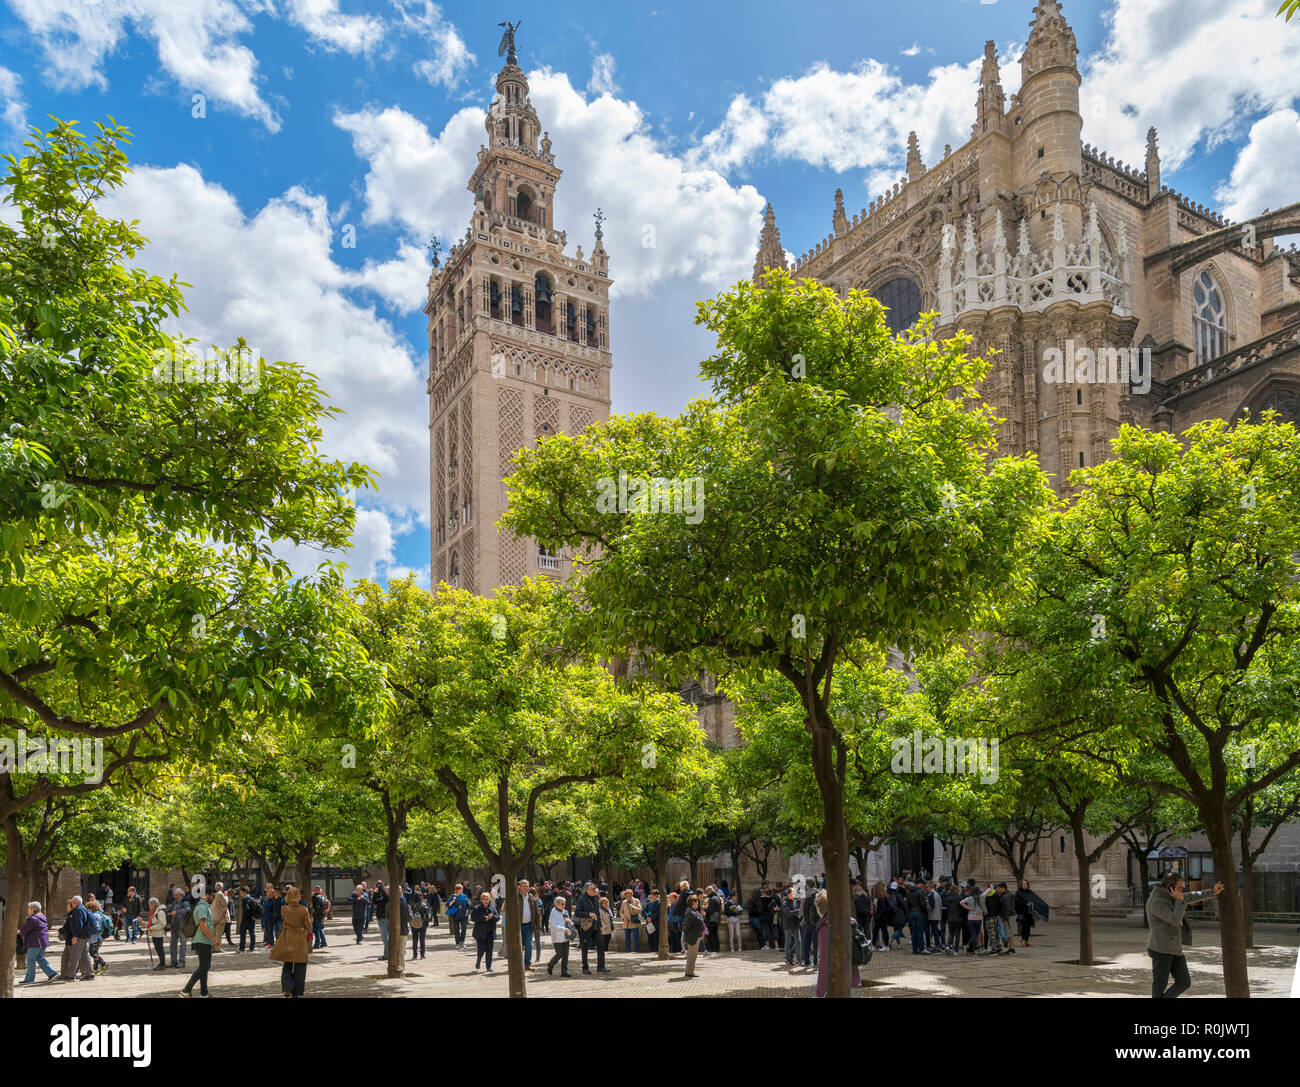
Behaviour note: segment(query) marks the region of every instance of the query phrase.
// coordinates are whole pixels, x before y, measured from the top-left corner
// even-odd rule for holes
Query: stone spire
[[[920,178],[925,172],[925,167],[920,154],[918,137],[915,131],[910,131],[908,138],[908,147],[906,164],[908,181],[914,181]]]
[[[1005,96],[1000,80],[1000,69],[994,40],[986,41],[976,105],[976,118],[974,134],[978,135],[998,127],[1005,111]]]
[[[840,237],[847,231],[848,221],[844,206],[842,190],[837,188],[835,195],[835,207],[833,215],[833,230],[836,237]]]
[[[1157,132],[1155,127],[1150,127],[1147,134],[1146,169],[1150,199],[1159,194],[1161,188],[1160,171],[1160,162],[1157,143]]]
[[[1049,67],[1062,66],[1077,69],[1077,43],[1072,30],[1064,18],[1059,0],[1039,0],[1035,7],[1030,33],[1022,59],[1022,78]]]
[[[761,284],[763,272],[770,268],[787,269],[784,247],[781,242],[780,233],[776,223],[774,210],[769,201],[766,207],[758,252],[756,257],[753,278],[755,283]]]

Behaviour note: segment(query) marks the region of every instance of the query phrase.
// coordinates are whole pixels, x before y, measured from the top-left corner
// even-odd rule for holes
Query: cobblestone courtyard
[[[1000,958],[936,955],[916,958],[908,949],[875,954],[857,997],[974,996],[1149,997],[1149,971],[1144,930],[1136,922],[1106,919],[1095,922],[1095,955],[1106,964],[1083,969],[1066,961],[1077,956],[1077,924],[1066,918],[1044,927],[1030,947]],[[529,997],[641,997],[674,996],[811,997],[817,971],[786,967],[781,952],[754,951],[699,958],[696,980],[685,979],[683,961],[611,950],[608,959],[611,974],[582,976],[576,946],[570,956],[574,979],[548,978],[543,967],[551,952],[546,946],[542,968],[529,975]],[[474,952],[456,950],[444,926],[429,931],[427,958],[407,964],[411,974],[400,980],[386,980],[375,926],[359,947],[347,922],[327,924],[328,948],[313,954],[307,977],[307,997],[439,997],[506,996],[505,961],[494,961],[494,974],[474,970]],[[191,952],[187,970],[153,971],[144,942],[133,945],[109,940],[104,958],[111,964],[108,973],[88,982],[38,982],[15,990],[20,999],[174,997],[197,962]],[[1252,994],[1283,997],[1291,995],[1300,937],[1294,925],[1259,925],[1256,930],[1257,949],[1249,957]],[[280,968],[262,949],[241,955],[227,951],[215,956],[208,982],[214,997],[279,997]],[[1188,958],[1193,984],[1189,997],[1222,996],[1216,932],[1199,925]],[[50,961],[58,967],[57,948]]]

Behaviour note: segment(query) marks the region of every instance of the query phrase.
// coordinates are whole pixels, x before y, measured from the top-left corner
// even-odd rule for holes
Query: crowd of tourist
[[[572,978],[571,965],[585,974],[610,972],[606,962],[616,930],[621,930],[621,952],[657,955],[663,940],[669,956],[683,959],[685,978],[695,978],[702,958],[749,949],[781,953],[788,968],[816,969],[818,992],[824,992],[829,925],[824,876],[760,882],[742,901],[724,882],[698,887],[683,879],[665,892],[644,882],[518,881],[524,971],[540,970],[549,938],[548,977]],[[28,966],[22,984],[34,984],[38,968],[49,981],[93,980],[109,968],[102,952],[105,939],[147,943],[154,970],[187,969],[191,952],[196,963],[180,994],[206,996],[213,955],[265,952],[282,964],[281,987],[285,997],[303,996],[309,953],[327,948],[325,925],[336,909],[320,885],[305,896],[299,888],[268,886],[260,896],[244,884],[228,892],[220,881],[204,886],[201,879],[192,891],[178,885],[162,897],[143,898],[133,886],[115,906],[111,889],[66,901],[67,915],[57,934],[64,944],[58,971],[48,962],[49,925],[39,903],[30,903],[22,933]],[[875,953],[901,948],[908,928],[912,954],[1015,954],[1013,928],[1018,928],[1021,946],[1028,946],[1036,917],[1027,880],[1013,893],[1002,883],[989,885],[907,872],[869,887],[854,880],[852,927],[855,942]],[[393,888],[381,881],[357,883],[343,904],[357,945],[377,929],[379,959],[388,959],[390,938],[410,939],[409,957],[426,957],[429,931],[440,929],[443,919],[454,948],[474,952],[474,969],[493,973],[504,951],[503,900],[498,886],[420,882]]]

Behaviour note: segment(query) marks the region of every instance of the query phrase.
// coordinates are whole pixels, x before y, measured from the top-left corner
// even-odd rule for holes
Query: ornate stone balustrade
[[[1172,378],[1166,383],[1167,399],[1178,397],[1259,362],[1274,358],[1290,351],[1300,351],[1300,322],[1296,322]]]
[[[1024,312],[1040,312],[1059,302],[1070,299],[1082,305],[1098,301],[1110,302],[1118,316],[1131,315],[1131,282],[1128,270],[1128,251],[1124,226],[1120,224],[1115,254],[1110,253],[1103,244],[1095,204],[1090,202],[1084,236],[1077,242],[1066,242],[1059,207],[1055,208],[1052,246],[1040,251],[1030,249],[1026,224],[1021,224],[1018,248],[1013,252],[1008,245],[1000,209],[997,214],[991,251],[983,253],[977,244],[971,216],[966,216],[962,260],[956,260],[956,231],[953,225],[945,225],[939,275],[939,299],[942,324],[949,324],[965,313],[1013,305]]]

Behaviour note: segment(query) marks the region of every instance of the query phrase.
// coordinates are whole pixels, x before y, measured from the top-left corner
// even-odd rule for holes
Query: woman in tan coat
[[[296,887],[288,887],[285,893],[285,904],[282,910],[282,925],[269,959],[282,963],[281,983],[284,997],[301,997],[304,993],[307,965],[312,944],[312,923],[310,911],[300,903],[301,894]]]

